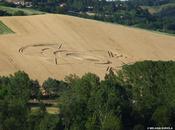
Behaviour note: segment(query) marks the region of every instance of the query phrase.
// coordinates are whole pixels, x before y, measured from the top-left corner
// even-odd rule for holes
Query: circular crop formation
[[[22,47],[18,50],[21,55],[25,55],[39,57],[46,61],[56,65],[76,64],[85,64],[89,63],[97,65],[107,65],[107,67],[106,71],[108,71],[112,69],[114,69],[115,68],[111,67],[116,61],[121,62],[121,64],[128,64],[124,62],[128,57],[113,51],[105,50],[88,50],[84,51],[72,50],[69,48],[65,48],[63,44],[59,44],[53,43],[55,44],[37,44],[29,45]]]

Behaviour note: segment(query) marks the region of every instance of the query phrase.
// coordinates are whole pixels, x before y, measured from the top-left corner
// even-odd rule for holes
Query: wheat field
[[[148,60],[175,60],[175,37],[167,35],[139,29],[106,23],[93,20],[84,19],[65,15],[47,14],[44,15],[26,16],[4,17],[0,17],[0,20],[14,32],[16,32],[12,34],[0,35],[0,75],[8,75],[20,70],[27,72],[31,78],[36,79],[42,82],[49,77],[60,79],[64,79],[65,76],[74,73],[80,76],[88,72],[96,73],[102,78],[111,70],[119,70],[123,64],[131,64],[137,61]]]

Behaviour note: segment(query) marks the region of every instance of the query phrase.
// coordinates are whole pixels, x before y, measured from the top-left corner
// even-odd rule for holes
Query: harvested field
[[[18,17],[1,17],[0,20],[16,33],[9,35],[0,35],[0,75],[7,75],[19,70],[23,70],[29,74],[33,79],[37,79],[42,82],[49,77],[60,79],[63,79],[67,74],[75,73],[80,76],[87,72],[97,73],[102,79],[106,73],[111,70],[116,70],[120,69],[122,65],[136,62],[142,60],[175,60],[175,37],[156,33],[140,29],[133,28],[90,20],[70,16],[51,14],[47,14],[43,15],[30,16]]]

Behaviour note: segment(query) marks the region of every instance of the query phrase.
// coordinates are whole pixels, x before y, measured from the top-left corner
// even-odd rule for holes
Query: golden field
[[[34,79],[38,79],[41,83],[49,77],[58,79],[62,79],[67,75],[75,73],[80,76],[87,72],[97,73],[102,78],[110,69],[114,70],[118,70],[122,65],[144,60],[175,60],[175,37],[149,31],[117,25],[91,20],[90,20],[63,15],[49,14],[44,15],[26,16],[4,17],[0,17],[0,20],[14,32],[16,33],[12,34],[0,35],[0,75],[6,75],[11,74],[19,70],[22,70],[29,74]]]

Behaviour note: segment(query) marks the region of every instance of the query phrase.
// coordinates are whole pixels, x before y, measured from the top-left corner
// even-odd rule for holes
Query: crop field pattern
[[[102,67],[106,66],[106,71],[115,70],[116,67],[120,67],[122,66],[115,66],[115,63],[113,61],[119,60],[117,61],[122,63],[120,64],[129,64],[126,59],[128,59],[128,56],[125,55],[117,52],[118,51],[104,50],[85,50],[87,51],[72,50],[68,47],[64,47],[64,44],[60,43],[44,43],[40,44],[35,44],[22,47],[17,51],[22,55],[26,55],[30,56],[37,57],[40,59],[42,58],[43,61],[50,62],[50,64],[59,65],[63,65],[89,64],[98,65],[98,67],[102,66]]]
[[[1,20],[0,23],[0,34],[5,34],[14,33],[11,29],[6,26]]]
[[[67,75],[74,74],[81,76],[89,72],[97,74],[103,79],[106,73],[109,73],[110,70],[116,71],[120,70],[123,65],[145,60],[175,60],[175,37],[153,32],[148,31],[141,29],[125,27],[125,26],[110,24],[92,20],[63,15],[49,14],[42,15],[24,16],[4,17],[0,17],[1,22],[0,27],[1,34],[16,32],[12,35],[0,35],[0,75],[8,75],[20,70],[25,71],[31,78],[39,80],[41,83],[49,77],[63,80]]]

